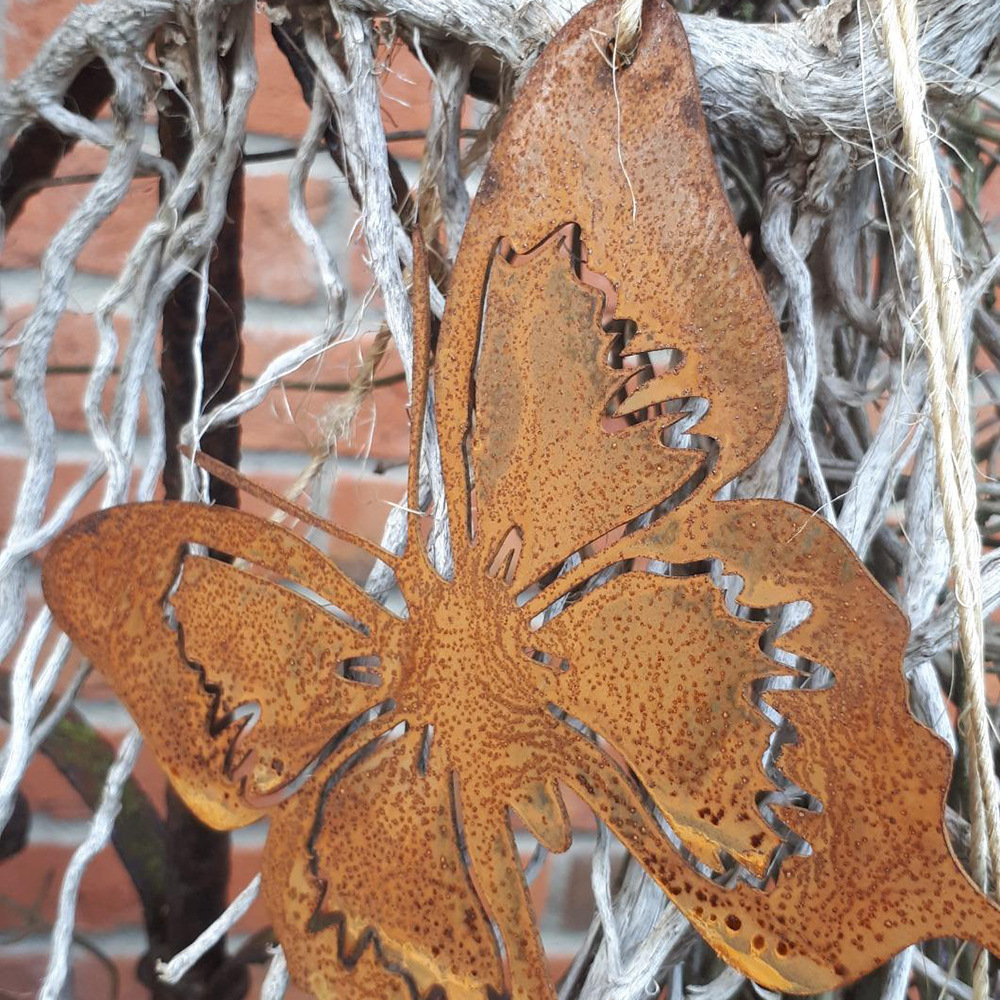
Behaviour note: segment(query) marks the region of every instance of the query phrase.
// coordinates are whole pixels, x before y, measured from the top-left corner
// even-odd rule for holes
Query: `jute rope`
[[[641,30],[642,0],[622,0],[617,17],[615,44],[615,50],[616,60],[619,65],[627,65],[634,55]]]
[[[970,745],[970,806],[974,840],[973,873],[982,886],[987,886],[985,855],[995,877],[1000,875],[1000,810],[991,747],[984,679],[983,595],[979,565],[982,547],[976,520],[976,471],[969,418],[968,365],[963,309],[956,271],[956,259],[943,208],[943,191],[924,114],[926,84],[919,64],[919,33],[915,0],[877,0],[882,16],[882,31],[902,125],[903,146],[910,175],[914,241],[920,278],[922,316],[928,365],[928,392],[936,446],[937,477],[951,552],[951,565],[959,613],[959,638],[963,661],[967,705],[964,722]],[[977,957],[974,972],[974,996],[982,1000],[988,995],[988,955],[982,950]]]

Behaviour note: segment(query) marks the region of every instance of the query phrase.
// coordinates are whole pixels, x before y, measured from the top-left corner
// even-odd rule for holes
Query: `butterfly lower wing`
[[[321,756],[333,752],[332,740],[361,713],[385,700],[388,681],[373,662],[385,630],[393,628],[389,615],[367,598],[317,550],[278,525],[237,511],[176,502],[118,507],[84,519],[57,539],[43,569],[43,590],[58,623],[105,676],[132,713],[161,764],[191,808],[209,824],[226,829],[253,821],[263,808],[279,800]],[[225,563],[219,555],[244,559],[243,570]]]
[[[504,971],[490,919],[473,884],[459,836],[459,808],[452,773],[436,765],[433,754],[426,768],[419,767],[422,733],[410,728],[373,754],[360,747],[351,766],[320,774],[275,816],[264,865],[264,893],[295,979],[322,1000],[375,996],[388,1000],[447,996],[448,1000],[490,1000],[504,994]]]
[[[672,496],[679,501],[703,482],[709,490],[745,467],[767,446],[784,404],[784,360],[777,328],[716,177],[683,28],[668,4],[647,4],[636,61],[613,75],[604,50],[614,36],[618,3],[602,0],[583,9],[547,47],[509,113],[474,204],[457,259],[435,367],[442,456],[458,564],[471,558],[473,571],[503,572],[519,592],[578,549]],[[671,350],[680,353],[675,363],[642,362],[640,353]],[[698,437],[664,444],[664,432],[680,423]],[[467,557],[458,541],[474,536],[474,552]],[[657,114],[649,116],[649,93],[655,93]]]
[[[758,811],[756,798],[775,789],[760,765],[773,729],[749,697],[751,683],[782,669],[759,648],[764,626],[728,615],[717,589],[705,573],[672,579],[648,572],[628,572],[568,603],[563,611],[540,629],[535,639],[539,652],[557,666],[544,685],[554,712],[564,712],[596,732],[632,769],[682,843],[699,861],[721,871],[725,854],[762,877],[780,840]]]
[[[733,614],[720,603],[721,588],[732,584],[742,607],[772,608],[806,601],[806,619],[774,641],[805,672],[825,667],[833,675],[818,688],[761,691],[759,696],[794,728],[794,739],[775,756],[780,774],[811,796],[814,803],[772,808],[783,827],[809,845],[808,853],[779,859],[763,883],[745,879],[732,887],[708,884],[691,867],[680,877],[658,822],[622,806],[619,792],[587,797],[725,959],[767,987],[805,994],[835,988],[868,972],[908,945],[934,937],[962,935],[994,948],[1000,945],[1000,910],[979,893],[954,858],[944,829],[943,810],[952,764],[947,747],[909,713],[901,661],[907,637],[906,620],[835,531],[809,511],[773,500],[695,504],[684,515],[624,539],[601,554],[607,562],[634,569],[577,599],[538,632],[537,645],[569,660],[566,673],[542,681],[547,696],[614,733],[619,725],[629,740],[620,750],[640,782],[657,798],[656,779],[644,757],[647,739],[656,747],[655,759],[669,762],[678,752],[671,742],[695,741],[693,758],[711,761],[727,744],[719,741],[718,716],[732,709],[732,688],[720,678],[700,697],[701,673],[730,658],[726,674],[748,689],[761,648],[722,642]],[[585,617],[616,605],[621,624],[618,676],[581,645],[604,634]],[[694,596],[693,579],[716,580],[701,597],[711,609],[647,615],[645,594],[671,593],[678,585]],[[678,671],[695,715],[680,715],[670,701],[662,700],[663,679]],[[689,650],[678,647],[671,636],[703,615],[716,621],[713,634],[695,635]],[[727,761],[752,792],[759,778],[758,757],[750,753],[744,761]],[[707,839],[739,856],[722,836],[728,820],[722,816],[718,835],[704,829]],[[581,570],[567,575],[560,590],[571,592],[587,578]],[[632,588],[633,606],[620,595],[637,575],[645,584]],[[661,678],[637,677],[637,662]],[[717,560],[713,578],[706,560]],[[687,847],[692,839],[675,827]],[[672,824],[669,802],[662,812]]]

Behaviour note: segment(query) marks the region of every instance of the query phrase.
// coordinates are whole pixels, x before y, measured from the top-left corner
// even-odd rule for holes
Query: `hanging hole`
[[[638,53],[638,34],[628,46],[615,37],[611,38],[607,43],[605,49],[605,54],[608,64],[617,72],[621,72],[627,69],[635,60]]]

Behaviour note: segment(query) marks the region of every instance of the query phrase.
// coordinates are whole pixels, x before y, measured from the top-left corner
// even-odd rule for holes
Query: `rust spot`
[[[679,108],[679,116],[686,126],[692,129],[696,129],[702,126],[702,115],[700,103],[696,96],[690,95],[689,97],[681,101]]]

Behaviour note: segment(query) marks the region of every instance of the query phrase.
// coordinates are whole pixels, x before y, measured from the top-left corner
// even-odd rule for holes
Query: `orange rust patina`
[[[602,0],[575,17],[544,52],[508,117],[466,228],[433,372],[454,559],[453,579],[443,580],[429,564],[414,514],[406,553],[397,556],[301,513],[392,568],[407,611],[400,617],[370,599],[317,550],[281,526],[236,511],[173,503],[126,506],[88,517],[61,537],[45,565],[44,591],[61,625],[116,686],[184,799],[209,823],[226,829],[271,814],[263,888],[294,979],[321,998],[550,998],[554,997],[510,827],[513,810],[549,850],[564,851],[571,840],[561,789],[581,795],[726,960],[766,987],[809,994],[838,987],[920,939],[955,934],[998,948],[1000,912],[975,889],[952,855],[942,822],[950,753],[908,710],[901,661],[908,625],[839,536],[807,510],[774,501],[718,502],[712,496],[765,450],[784,411],[784,357],[779,335],[716,178],[685,38],[675,13],[658,0],[646,4],[637,59],[617,75],[618,102],[605,52],[618,0]],[[417,453],[429,372],[426,271],[419,251],[414,279],[417,344],[408,506],[417,509]],[[263,490],[213,465],[213,471],[262,496]]]

